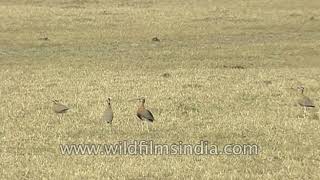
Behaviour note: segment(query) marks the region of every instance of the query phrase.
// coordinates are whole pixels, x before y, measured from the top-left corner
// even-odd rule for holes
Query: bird
[[[306,89],[302,86],[300,86],[296,88],[301,92],[300,95],[299,100],[298,98],[297,102],[300,106],[304,108],[304,117],[305,115],[308,107],[309,108],[314,108],[315,106],[314,102],[308,97],[309,96],[304,95],[304,89]]]
[[[159,42],[160,42],[160,39],[158,37],[154,37],[153,36],[152,41]]]
[[[161,75],[161,76],[165,78],[167,78],[171,77],[170,73],[167,73],[167,72]]]
[[[57,114],[63,114],[67,112],[70,108],[62,104],[57,100],[53,100],[53,111]]]
[[[154,120],[155,120],[153,114],[149,110],[145,108],[144,103],[145,105],[145,98],[143,97],[138,98],[133,100],[139,100],[140,104],[141,103],[137,110],[136,115],[141,121],[146,121],[147,123],[147,127],[149,133],[149,127]]]
[[[69,109],[68,107],[62,104],[57,100],[53,100],[54,106],[53,105],[53,110],[54,112],[60,114],[58,113],[62,114],[60,113],[66,113]]]
[[[111,105],[111,97],[108,97],[107,100],[108,105],[103,114],[102,119],[104,121],[108,124],[110,124],[111,130],[112,132],[112,127],[113,115],[113,111]]]
[[[46,41],[50,40],[49,39],[47,35],[46,32],[42,32],[40,33],[41,35],[40,34],[41,37],[37,39],[39,40]]]
[[[48,41],[50,39],[47,37],[42,37],[38,38],[38,40]]]

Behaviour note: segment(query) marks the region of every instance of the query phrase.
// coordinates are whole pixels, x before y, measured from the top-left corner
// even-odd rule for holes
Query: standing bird
[[[160,39],[158,37],[154,37],[153,36],[152,41],[159,42],[160,42]]]
[[[149,131],[149,127],[154,120],[153,114],[147,109],[146,109],[144,105],[145,103],[145,98],[143,97],[136,99],[133,100],[139,100],[141,103],[137,111],[137,114],[136,114],[138,118],[142,121],[146,121],[147,123],[148,133]]]
[[[53,111],[57,114],[62,114],[66,113],[69,109],[70,108],[62,104],[57,100],[53,100]]]
[[[304,118],[305,116],[305,115],[308,107],[309,108],[314,108],[315,106],[312,100],[308,97],[304,95],[304,87],[300,86],[296,88],[300,91],[301,91],[300,97],[297,101],[298,104],[304,108]]]
[[[111,97],[108,97],[107,102],[108,104],[106,110],[104,112],[102,119],[104,121],[106,121],[106,123],[110,124],[111,130],[112,132],[112,127],[113,115],[113,111],[111,105]]]

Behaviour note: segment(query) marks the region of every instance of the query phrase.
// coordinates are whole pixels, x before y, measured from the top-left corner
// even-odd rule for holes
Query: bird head
[[[109,97],[107,99],[108,104],[110,104],[112,99],[113,98]]]
[[[51,101],[55,104],[59,103],[59,101],[57,100],[53,100]]]
[[[305,88],[303,86],[298,86],[297,88],[299,92],[300,90],[302,95],[303,93]]]

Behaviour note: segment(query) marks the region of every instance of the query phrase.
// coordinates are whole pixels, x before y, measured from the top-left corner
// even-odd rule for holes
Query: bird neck
[[[140,106],[142,108],[144,108],[144,103],[142,102]]]

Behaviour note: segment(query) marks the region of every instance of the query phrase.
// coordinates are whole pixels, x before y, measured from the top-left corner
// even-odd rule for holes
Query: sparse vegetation
[[[121,0],[117,1],[87,0],[76,1],[70,0],[22,0],[2,1],[0,5],[1,28],[0,35],[0,124],[0,155],[1,179],[99,179],[103,178],[116,179],[276,179],[320,179],[319,131],[320,77],[320,0],[270,0],[266,1],[250,0],[209,1],[201,0],[135,0]],[[243,144],[257,144],[262,149],[257,156],[119,156],[63,156],[59,149],[59,144],[102,144],[115,143],[122,140],[153,140],[158,143],[198,143],[201,139],[220,146],[232,143]],[[152,131],[141,131],[137,123],[136,111],[138,104],[129,103],[127,99],[144,96],[148,99],[147,107],[152,111],[155,118]],[[297,85],[303,85],[316,106],[313,113],[302,119],[303,109],[296,105]],[[115,133],[111,133],[106,123],[101,120],[101,114],[105,108],[105,101],[108,96],[113,97],[112,106],[114,114],[113,127]],[[52,110],[53,99],[62,99],[70,109],[60,120]],[[159,37],[161,41],[153,42],[152,37]]]

